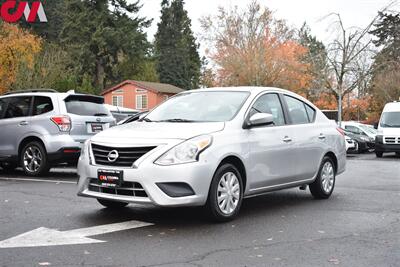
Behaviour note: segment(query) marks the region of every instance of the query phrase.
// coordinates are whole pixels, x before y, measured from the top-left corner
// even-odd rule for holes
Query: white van
[[[396,152],[397,155],[400,156],[400,102],[394,102],[390,103],[387,103],[384,108],[379,122],[378,129],[378,134],[376,137],[376,147],[375,152],[377,157],[382,157],[384,152]]]

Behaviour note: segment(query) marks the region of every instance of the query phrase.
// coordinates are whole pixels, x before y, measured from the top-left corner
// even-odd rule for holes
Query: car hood
[[[136,139],[150,139],[154,140],[158,139],[162,140],[169,139],[178,139],[185,140],[199,135],[213,133],[224,129],[225,123],[223,122],[199,123],[177,123],[145,122],[134,122],[110,128],[96,135],[92,139],[92,141],[103,142],[108,142],[112,140],[116,142],[121,139],[128,139],[133,141]]]

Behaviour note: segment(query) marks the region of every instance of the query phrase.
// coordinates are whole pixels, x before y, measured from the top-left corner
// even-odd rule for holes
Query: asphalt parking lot
[[[240,215],[235,221],[223,224],[213,224],[204,219],[200,209],[162,209],[154,207],[132,205],[120,211],[109,211],[103,208],[93,199],[77,198],[76,193],[76,175],[73,169],[55,169],[46,177],[35,179],[23,176],[21,172],[5,173],[0,169],[0,266],[289,266],[400,266],[400,159],[393,155],[386,155],[381,159],[377,159],[374,154],[349,155],[347,171],[338,177],[334,193],[329,200],[314,200],[309,192],[296,189],[279,191],[245,201]]]

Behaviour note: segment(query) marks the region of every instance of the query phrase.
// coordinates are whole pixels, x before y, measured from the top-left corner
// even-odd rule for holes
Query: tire
[[[326,155],[322,160],[317,177],[313,183],[309,185],[310,191],[315,199],[326,199],[330,197],[334,189],[336,175],[335,166],[332,159]]]
[[[50,165],[48,159],[47,153],[42,143],[34,141],[25,145],[21,151],[20,158],[20,165],[26,175],[31,176],[39,176],[47,174],[50,168]]]
[[[214,175],[211,183],[206,206],[206,210],[209,216],[213,221],[220,222],[225,222],[233,220],[238,215],[243,199],[243,182],[241,174],[234,165],[227,163],[218,168]]]
[[[399,157],[400,157],[400,152],[396,152],[396,156]]]
[[[383,152],[379,151],[375,151],[376,157],[381,158],[382,158],[383,154]]]
[[[3,162],[5,163],[1,163],[0,166],[3,170],[5,172],[10,172],[15,170],[18,166],[18,164],[13,162]]]
[[[129,204],[124,202],[113,201],[102,199],[97,199],[98,202],[105,207],[111,209],[120,209],[125,207]]]

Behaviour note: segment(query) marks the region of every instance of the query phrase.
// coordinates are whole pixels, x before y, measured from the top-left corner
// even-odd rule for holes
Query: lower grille
[[[385,143],[390,144],[400,144],[400,138],[397,138],[397,141],[396,138],[397,137],[385,137]]]
[[[99,180],[97,179],[90,179],[88,189],[90,191],[108,194],[125,196],[140,197],[148,197],[148,196],[141,184],[136,182],[123,182],[121,186],[113,188],[109,187],[102,186]]]
[[[155,148],[157,146],[137,147],[111,147],[94,144],[91,145],[96,165],[116,166],[123,167],[132,167],[133,163],[138,159]],[[112,151],[114,155],[118,155],[114,161],[109,161],[109,155]]]

